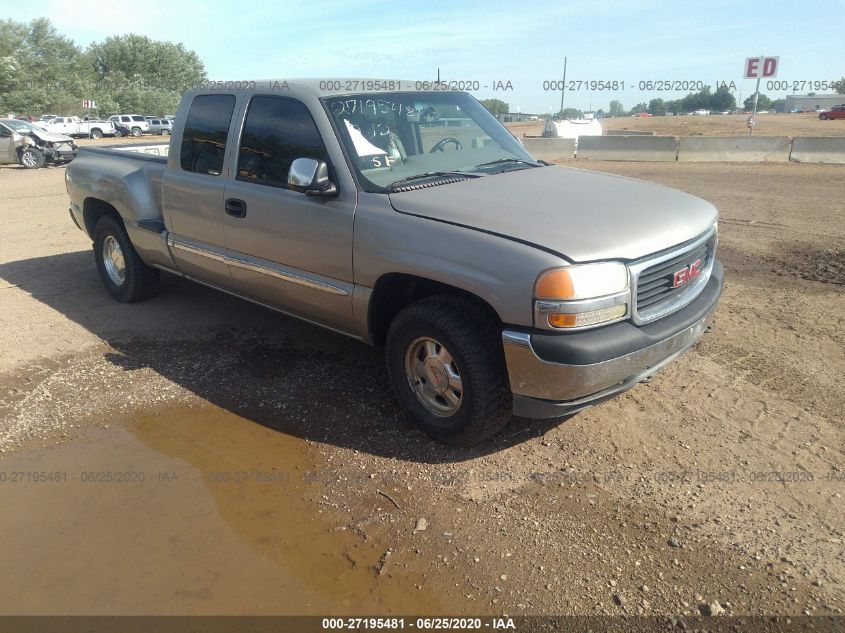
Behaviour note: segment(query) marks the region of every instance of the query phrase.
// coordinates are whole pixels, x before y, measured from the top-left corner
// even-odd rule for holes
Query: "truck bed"
[[[110,145],[103,147],[84,147],[80,149],[80,153],[87,152],[109,156],[118,156],[136,158],[158,162],[166,163],[169,152],[169,143],[152,143],[150,144],[130,144]]]

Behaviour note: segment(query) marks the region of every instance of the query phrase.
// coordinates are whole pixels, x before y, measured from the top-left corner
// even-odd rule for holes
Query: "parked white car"
[[[124,125],[130,128],[132,136],[140,136],[141,134],[149,132],[149,123],[144,116],[135,114],[123,114],[110,117],[110,121]]]
[[[93,120],[81,120],[79,117],[74,116],[70,117],[56,117],[39,124],[48,131],[73,137],[82,136],[98,139],[104,136],[113,136],[115,133],[115,126],[111,121]]]
[[[154,135],[169,135],[172,133],[173,125],[172,121],[165,119],[152,119],[148,121],[150,128],[150,133]]]

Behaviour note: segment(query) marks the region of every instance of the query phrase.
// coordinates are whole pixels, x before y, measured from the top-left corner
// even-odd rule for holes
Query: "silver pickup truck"
[[[531,418],[559,418],[608,399],[646,379],[694,344],[709,325],[722,289],[723,269],[716,259],[717,211],[709,202],[663,186],[605,174],[545,164],[533,158],[514,137],[469,94],[402,81],[282,80],[213,85],[184,95],[169,144],[158,146],[164,156],[85,147],[65,172],[72,220],[92,238],[97,267],[107,290],[120,302],[138,301],[156,294],[160,271],[182,276],[383,348],[390,380],[399,400],[420,428],[438,441],[467,446],[495,433],[514,415]]]

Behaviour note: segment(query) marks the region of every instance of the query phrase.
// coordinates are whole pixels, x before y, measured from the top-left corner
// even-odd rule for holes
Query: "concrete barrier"
[[[804,163],[822,163],[845,164],[845,137],[798,137],[793,139],[790,157],[789,161]]]
[[[575,139],[570,138],[550,137],[524,137],[522,140],[524,147],[537,159],[549,161],[563,159],[572,159],[575,151]]]
[[[654,136],[656,132],[652,131],[633,130],[619,129],[607,129],[606,135],[610,136],[614,135],[633,136]]]
[[[671,162],[676,160],[678,142],[678,138],[673,136],[603,136],[599,137],[580,137],[578,145],[576,159],[620,161],[648,161]]]
[[[737,136],[730,137],[681,137],[679,140],[677,161],[682,162],[789,162],[791,143],[791,137]]]

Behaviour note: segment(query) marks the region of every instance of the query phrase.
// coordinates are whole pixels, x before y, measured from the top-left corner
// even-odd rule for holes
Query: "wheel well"
[[[436,295],[447,295],[461,297],[474,302],[483,307],[490,317],[497,325],[501,325],[501,320],[493,307],[478,296],[453,286],[421,277],[406,274],[393,273],[384,275],[377,280],[370,301],[368,315],[368,325],[373,343],[378,346],[384,346],[390,324],[396,315],[407,305],[424,298]]]
[[[84,201],[83,208],[83,218],[86,231],[93,240],[94,228],[101,217],[108,215],[123,223],[123,221],[117,210],[110,204],[102,200],[94,198],[88,198]]]

